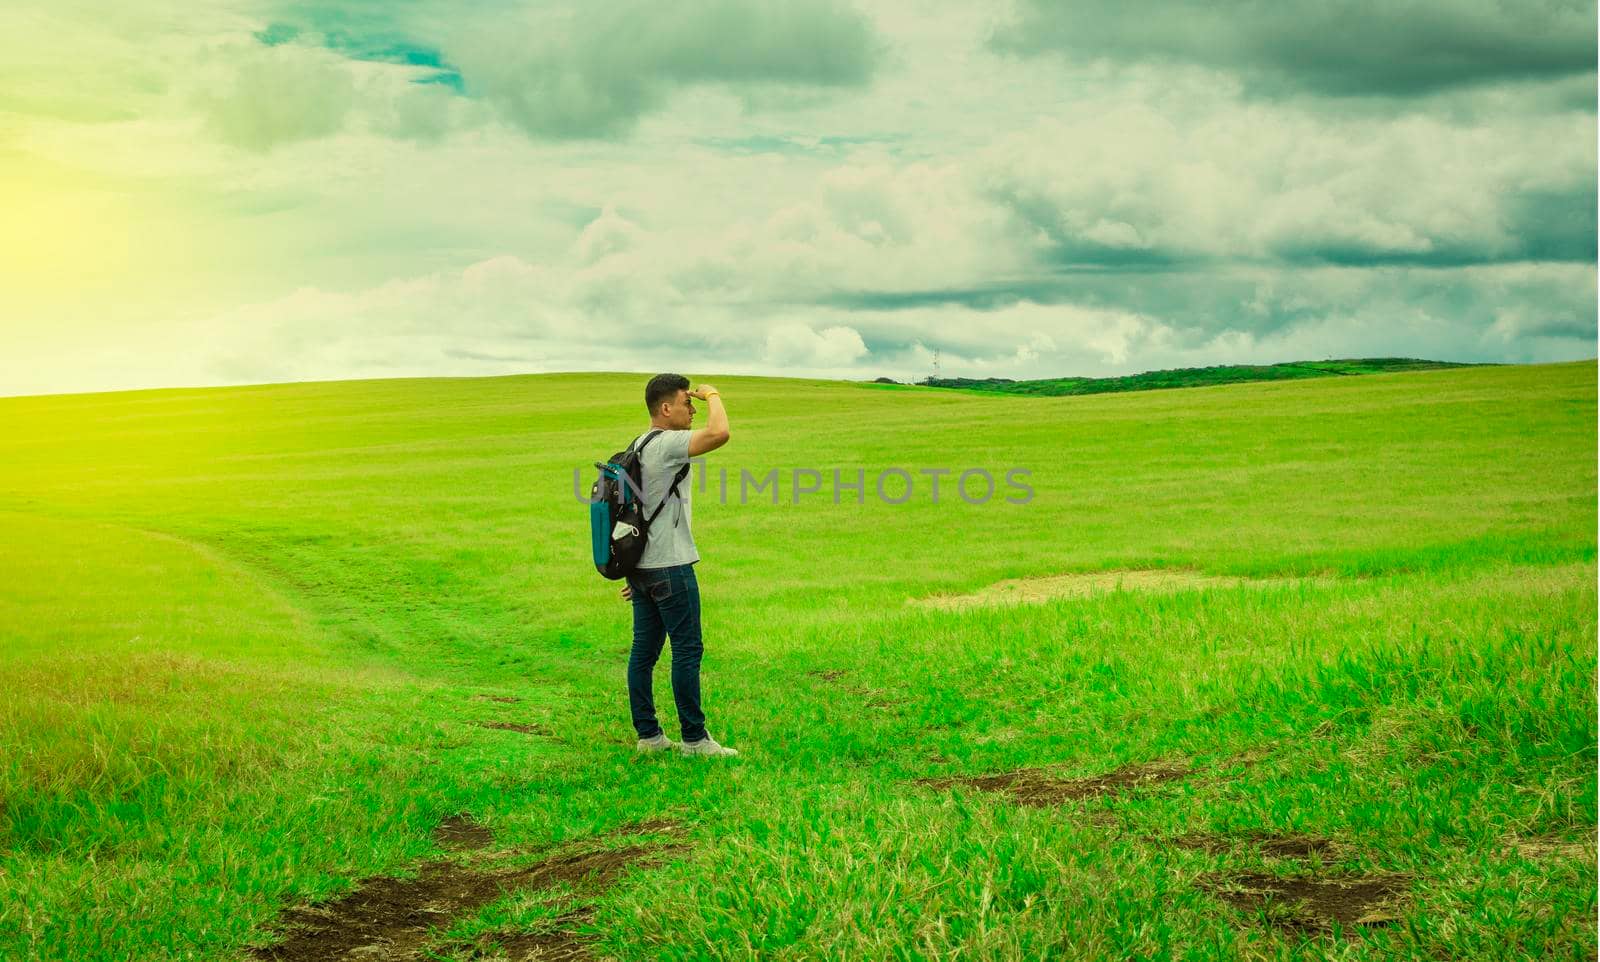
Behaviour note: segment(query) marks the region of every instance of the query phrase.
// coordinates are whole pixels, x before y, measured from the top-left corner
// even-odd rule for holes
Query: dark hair
[[[648,410],[653,418],[661,401],[675,399],[678,390],[687,390],[690,385],[689,379],[679,374],[663,373],[655,376],[648,382],[645,391],[645,399]]]

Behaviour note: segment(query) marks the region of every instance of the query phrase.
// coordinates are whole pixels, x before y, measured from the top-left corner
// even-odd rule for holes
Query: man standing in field
[[[671,683],[683,740],[679,750],[689,755],[736,756],[738,751],[720,745],[706,732],[700,697],[700,669],[702,650],[699,590],[693,566],[699,559],[690,529],[689,478],[679,488],[650,525],[647,543],[635,572],[629,575],[620,595],[633,604],[633,643],[627,673],[631,713],[640,751],[658,751],[674,747],[655,718],[652,673],[668,634],[672,640]],[[728,418],[716,388],[704,384],[689,392],[689,379],[677,374],[660,374],[649,380],[644,393],[653,431],[661,431],[641,452],[642,508],[648,518],[668,494],[675,476],[688,460],[724,446],[729,440]],[[689,430],[695,413],[693,399],[706,401],[709,414],[706,428]],[[643,434],[632,443],[636,448]]]

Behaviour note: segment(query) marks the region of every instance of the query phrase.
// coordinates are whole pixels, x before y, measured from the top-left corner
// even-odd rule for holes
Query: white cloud
[[[603,210],[601,216],[588,224],[578,236],[577,245],[578,256],[584,264],[593,264],[606,257],[636,249],[642,242],[644,232],[636,225],[619,215],[613,207],[608,205]]]
[[[1594,185],[1596,125],[1592,111],[1463,123],[1422,116],[1323,117],[1286,105],[1245,105],[1216,96],[1198,98],[1183,111],[1167,112],[1141,102],[1079,105],[1015,132],[985,151],[974,167],[991,196],[1011,211],[1019,240],[1091,262],[1116,257],[1121,250],[1155,248],[1175,258],[1357,257],[1375,260],[1438,253],[1488,259],[1517,255],[1544,225],[1520,216],[1515,207],[1530,187],[1580,196]]]
[[[355,76],[346,59],[323,48],[289,44],[267,47],[254,43],[238,43],[211,52],[200,69],[219,75],[214,82],[198,92],[196,99],[204,112],[206,128],[225,143],[251,150],[265,150],[282,143],[326,136],[341,129],[356,99]]]
[[[773,327],[767,331],[765,360],[778,367],[825,368],[848,366],[867,354],[867,349],[859,333],[851,327],[833,326],[818,331],[802,323],[784,322]]]

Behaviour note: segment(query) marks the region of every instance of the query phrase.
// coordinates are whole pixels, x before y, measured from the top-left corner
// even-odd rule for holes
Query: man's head
[[[680,374],[662,373],[652,378],[646,386],[645,399],[653,425],[678,430],[690,428],[695,410],[692,399],[688,396],[689,380]]]

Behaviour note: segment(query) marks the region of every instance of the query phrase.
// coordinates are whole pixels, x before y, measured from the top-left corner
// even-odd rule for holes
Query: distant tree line
[[[1408,358],[1366,358],[1278,363],[1271,365],[1229,365],[1163,370],[1118,377],[1097,378],[1075,377],[1031,380],[1016,380],[1005,378],[926,378],[915,383],[922,386],[987,391],[997,393],[1048,396],[1075,395],[1218,385],[1231,383],[1447,369],[1482,365]],[[889,378],[877,378],[878,383],[893,383]]]

